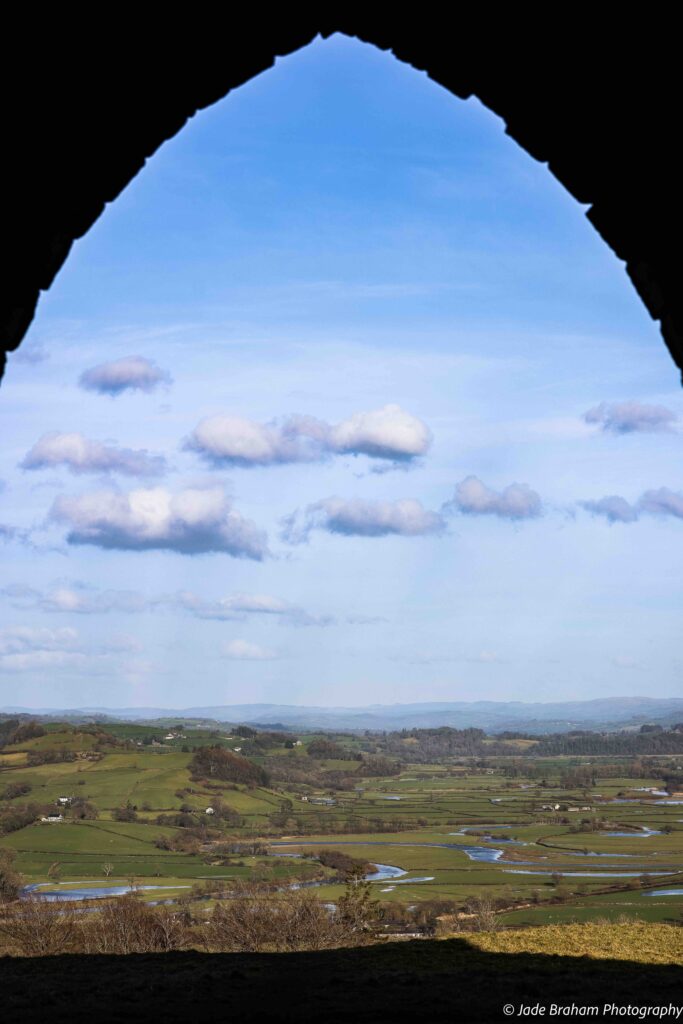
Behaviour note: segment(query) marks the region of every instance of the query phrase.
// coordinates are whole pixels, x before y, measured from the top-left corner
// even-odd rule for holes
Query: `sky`
[[[0,387],[0,706],[187,706],[263,702],[346,706],[436,700],[570,700],[623,695],[675,696],[681,693],[680,603],[683,568],[683,403],[677,369],[619,262],[588,223],[584,210],[547,171],[504,134],[504,124],[476,99],[460,100],[390,55],[341,35],[297,51],[196,117],[162,148],[72,250]]]

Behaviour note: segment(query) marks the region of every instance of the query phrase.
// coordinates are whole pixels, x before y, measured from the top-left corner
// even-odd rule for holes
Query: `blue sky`
[[[332,704],[478,699],[525,700],[680,694],[680,581],[683,575],[682,403],[676,368],[619,263],[586,221],[583,210],[546,171],[505,135],[500,121],[475,100],[463,102],[379,50],[337,36],[301,50],[200,115],[160,151],[71,253],[0,387],[0,420],[6,442],[0,455],[0,705],[127,705],[265,702]]]

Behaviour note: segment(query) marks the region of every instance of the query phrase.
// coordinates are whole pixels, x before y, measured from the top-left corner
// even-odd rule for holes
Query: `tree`
[[[129,954],[133,953],[164,952],[183,948],[186,938],[185,915],[173,912],[163,907],[151,907],[141,902],[137,895],[128,894],[106,904],[102,910],[92,915],[83,915],[81,919],[81,939],[87,953]]]
[[[6,849],[0,849],[0,903],[12,901],[17,899],[22,886],[22,877],[13,869],[13,863],[15,856],[14,850]]]
[[[78,797],[72,801],[69,813],[74,818],[81,820],[94,820],[98,818],[99,813],[97,807],[91,802],[83,798]]]
[[[357,942],[358,938],[351,935],[338,919],[339,915],[331,915],[322,903],[308,890],[289,891],[276,897],[260,891],[252,885],[246,884],[229,899],[216,904],[213,913],[203,928],[205,945],[212,950],[230,952],[282,952],[323,949]]]
[[[129,806],[124,807],[114,808],[113,815],[114,820],[121,822],[133,822],[137,821],[137,814],[133,807]]]
[[[7,909],[0,919],[0,934],[9,946],[25,956],[43,956],[72,951],[78,936],[78,926],[77,915],[71,910],[58,902],[50,902],[43,897],[31,894]]]
[[[264,786],[268,784],[269,778],[264,769],[245,758],[220,746],[221,745],[200,747],[195,753],[190,764],[190,770],[194,778],[207,778],[245,784],[251,786]]]
[[[28,740],[46,735],[46,731],[37,721],[31,721],[20,726],[10,735],[9,740],[10,744],[16,744],[28,741]]]
[[[107,862],[102,865],[102,870],[105,875],[108,879],[112,873],[114,869],[114,864]]]
[[[490,898],[482,896],[483,897],[475,897],[468,901],[467,906],[468,911],[474,915],[473,922],[475,931],[493,931],[498,929],[500,925],[500,921],[497,915],[495,904]]]
[[[337,905],[337,918],[340,925],[352,932],[367,932],[370,928],[372,922],[377,919],[379,904],[378,900],[373,899],[371,883],[364,880],[364,866],[357,865],[350,871],[344,893],[339,899]]]

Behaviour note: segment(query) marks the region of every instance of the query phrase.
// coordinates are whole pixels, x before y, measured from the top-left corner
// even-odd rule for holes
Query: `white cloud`
[[[277,659],[278,655],[275,651],[260,646],[242,639],[237,639],[223,646],[222,651],[223,657],[235,660],[265,661]]]
[[[131,550],[168,550],[188,555],[210,552],[222,552],[236,557],[263,560],[268,554],[266,534],[232,508],[231,503],[220,488],[188,489],[173,494],[162,487],[123,492],[105,491],[87,493],[79,497],[60,496],[54,501],[50,514],[53,520],[68,524],[67,540],[72,544],[89,544],[108,549]]]
[[[21,626],[12,626],[0,630],[0,671],[9,672],[39,670],[71,669],[97,671],[102,667],[102,661],[112,656],[140,651],[140,645],[136,639],[126,634],[115,635],[102,644],[92,646],[83,642],[77,631],[71,628],[52,629]]]
[[[20,653],[27,651],[40,650],[52,651],[59,650],[73,650],[77,648],[79,636],[76,630],[69,628],[54,629],[19,626],[12,626],[0,630],[0,655]]]
[[[121,395],[125,390],[151,392],[161,384],[171,382],[170,375],[153,362],[141,356],[130,356],[121,359],[97,365],[84,372],[79,379],[79,385],[84,389],[114,396]]]
[[[43,435],[29,451],[20,465],[23,469],[34,470],[64,465],[72,472],[78,474],[101,472],[116,472],[139,477],[164,475],[167,468],[164,457],[151,455],[145,450],[134,450],[117,447],[88,439],[78,432],[67,433],[51,432]]]
[[[93,591],[84,588],[62,585],[47,592],[40,601],[40,606],[44,611],[85,614],[100,614],[114,611],[127,612],[138,612],[145,609],[146,604],[145,599],[139,594],[133,591],[117,591],[113,590]]]
[[[214,465],[227,465],[247,467],[313,461],[322,457],[325,425],[311,418],[293,417],[281,424],[263,424],[241,417],[225,415],[215,415],[201,421],[185,444],[186,448],[197,452]]]
[[[646,491],[639,500],[638,504],[640,509],[645,512],[662,516],[672,516],[676,518],[683,518],[683,495],[664,487],[658,489]]]
[[[371,457],[401,461],[414,459],[427,453],[432,441],[431,432],[424,422],[401,409],[398,405],[391,404],[377,410],[357,413],[333,427],[330,434],[330,446],[335,452],[351,454],[364,454]]]
[[[133,591],[120,591],[110,590],[95,592],[65,585],[56,587],[46,593],[40,602],[40,606],[44,611],[85,614],[99,614],[113,611],[132,612],[138,612],[145,609],[146,602],[142,596]]]
[[[367,501],[356,499],[347,500],[337,497],[330,497],[296,511],[282,521],[282,537],[291,544],[306,543],[312,530],[323,530],[330,533],[351,536],[377,537],[391,535],[416,536],[440,533],[445,529],[445,521],[440,514],[427,510],[415,498],[395,501]]]
[[[638,517],[638,509],[630,504],[626,499],[617,495],[610,495],[597,500],[580,502],[580,505],[594,516],[602,516],[612,523],[628,523],[636,521]]]
[[[633,400],[619,403],[609,403],[603,402],[587,411],[584,415],[585,422],[599,426],[602,431],[620,434],[639,432],[655,432],[670,431],[678,418],[674,412],[661,405],[650,405]]]
[[[388,405],[378,410],[357,413],[335,425],[305,415],[293,415],[283,420],[262,424],[242,417],[220,414],[203,419],[186,441],[184,447],[198,453],[213,466],[236,466],[249,467],[304,462],[321,461],[334,455],[361,455],[403,463],[410,462],[428,451],[432,439],[430,430],[420,419],[404,411],[397,405]]]
[[[617,522],[630,523],[637,521],[641,515],[645,513],[662,517],[671,516],[675,518],[683,519],[683,495],[675,492],[665,487],[645,491],[635,504],[631,505],[626,499],[616,495],[607,496],[597,500],[580,502],[581,506],[594,515],[599,515],[603,516],[613,523]]]
[[[467,515],[493,515],[511,520],[521,520],[539,516],[542,511],[541,497],[526,484],[512,483],[499,492],[487,486],[476,476],[471,475],[456,485],[454,498],[444,505],[444,511],[456,510]]]

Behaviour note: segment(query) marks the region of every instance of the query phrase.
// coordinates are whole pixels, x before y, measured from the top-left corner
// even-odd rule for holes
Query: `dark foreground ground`
[[[29,959],[0,957],[0,1019],[1,1023],[88,1021],[97,1024],[119,1021],[202,1022],[350,1022],[484,1022],[511,1019],[553,1020],[586,1019],[580,1007],[598,1007],[587,1019],[637,1020],[635,1007],[683,1005],[683,966],[666,966],[560,956],[488,953],[470,947],[463,939],[443,941],[416,941],[369,948],[293,954],[224,954],[178,953],[120,956],[63,956]],[[628,1015],[604,1014],[604,1003],[633,1007]],[[544,1005],[545,1014],[517,1016],[521,1005]],[[551,1012],[551,1003],[576,1008],[561,1015]],[[503,1014],[504,1004],[513,1004],[513,1013]],[[675,1013],[661,1019],[676,1020]]]

